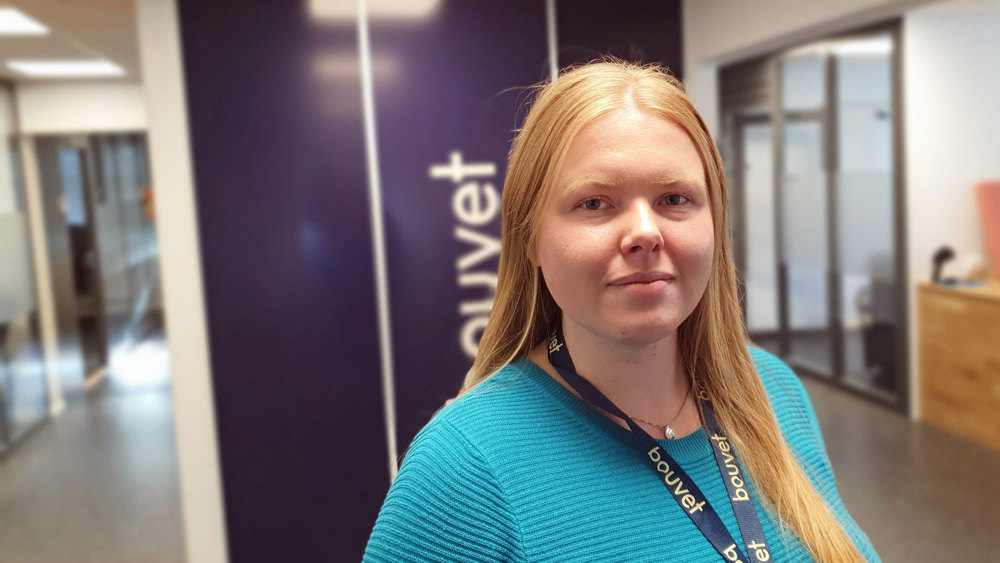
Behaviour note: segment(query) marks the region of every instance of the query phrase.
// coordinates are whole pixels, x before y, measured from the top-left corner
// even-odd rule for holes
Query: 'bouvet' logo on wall
[[[487,288],[487,298],[471,301],[461,300],[458,310],[464,321],[459,334],[459,343],[464,353],[471,358],[475,356],[478,345],[478,336],[485,327],[491,310],[497,284],[497,273],[492,270],[470,271],[475,267],[500,253],[501,245],[498,238],[489,233],[475,230],[488,224],[496,218],[500,210],[500,197],[493,184],[485,181],[468,180],[472,178],[493,178],[496,174],[496,166],[491,162],[464,163],[461,151],[451,151],[447,164],[432,164],[429,168],[429,178],[436,180],[450,180],[454,186],[452,197],[452,209],[456,222],[453,234],[457,240],[472,245],[469,250],[456,258],[457,285],[462,288],[481,286]]]

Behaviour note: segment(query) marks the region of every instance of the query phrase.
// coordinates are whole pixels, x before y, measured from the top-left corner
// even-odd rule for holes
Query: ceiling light
[[[366,12],[370,19],[422,20],[426,19],[435,13],[439,6],[441,0],[365,0]],[[310,15],[315,19],[351,22],[356,20],[359,6],[357,1],[349,0],[309,0]]]
[[[837,56],[844,57],[879,56],[887,56],[893,52],[893,40],[888,36],[878,36],[874,37],[815,42],[789,51],[787,55],[792,57],[821,56],[832,53]]]
[[[842,57],[857,56],[886,56],[892,53],[893,47],[892,39],[886,36],[880,37],[842,41],[835,42],[831,47],[831,51],[835,54]]]
[[[49,33],[49,29],[44,25],[14,8],[0,8],[0,35],[44,35]]]
[[[124,72],[122,68],[107,60],[39,61],[11,60],[7,62],[8,68],[29,77],[99,77],[122,76]]]

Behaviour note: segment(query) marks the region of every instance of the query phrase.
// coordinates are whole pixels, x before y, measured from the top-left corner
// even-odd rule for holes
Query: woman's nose
[[[639,202],[629,208],[623,217],[624,223],[624,232],[621,249],[624,254],[630,254],[642,252],[654,252],[659,250],[664,243],[655,212],[647,202]]]

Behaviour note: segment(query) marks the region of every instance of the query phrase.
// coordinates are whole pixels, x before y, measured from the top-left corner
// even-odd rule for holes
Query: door
[[[825,121],[826,115],[826,61],[822,53],[808,52],[786,57],[779,62],[781,140],[778,147],[780,206],[778,210],[779,229],[781,233],[779,249],[784,346],[789,361],[804,366],[821,376],[833,375],[833,329],[830,312],[829,285],[831,266],[829,258],[829,210],[827,202],[828,165]]]
[[[750,338],[755,344],[775,353],[780,353],[780,339],[778,277],[778,268],[775,221],[774,158],[772,125],[768,116],[739,120],[739,139],[741,167],[742,193],[734,199],[739,202],[740,210],[735,214],[743,218],[742,249],[741,256],[745,266],[742,270],[744,287],[746,324]]]
[[[722,71],[720,78],[724,129],[722,146],[733,196],[734,252],[743,286],[743,304],[748,332],[753,343],[782,356],[798,373],[812,375],[906,410],[906,301],[901,214],[904,207],[899,171],[903,168],[896,149],[901,133],[895,110],[900,105],[895,92],[899,66],[898,31],[893,27],[809,44]]]

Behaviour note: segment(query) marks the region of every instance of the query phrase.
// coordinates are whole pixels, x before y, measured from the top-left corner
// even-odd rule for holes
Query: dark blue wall
[[[683,77],[681,0],[627,0],[623,2],[609,2],[597,0],[580,0],[573,2],[565,1],[558,4],[557,16],[560,66],[583,63],[603,55],[612,55],[626,60],[645,63],[657,63],[667,66],[676,77]]]
[[[374,304],[373,277],[358,75],[324,74],[323,55],[357,60],[357,40],[353,26],[319,28],[311,24],[302,3],[280,1],[214,0],[210,2],[180,0],[179,8],[199,222],[228,541],[232,561],[329,561],[358,559],[388,484]]]

